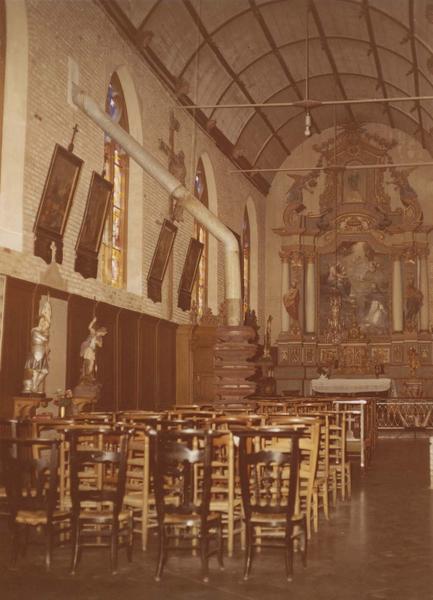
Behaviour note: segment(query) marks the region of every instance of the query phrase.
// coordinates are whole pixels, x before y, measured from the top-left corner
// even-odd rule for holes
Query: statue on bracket
[[[49,296],[42,306],[39,315],[38,323],[31,331],[31,347],[24,366],[24,374],[22,395],[45,396],[44,392],[39,391],[49,371],[48,356],[49,358],[49,340],[52,311]]]
[[[104,327],[96,328],[95,324],[97,320],[95,316],[88,326],[89,334],[86,339],[81,345],[80,351],[80,355],[83,359],[81,373],[81,381],[86,380],[92,383],[96,381],[96,374],[97,370],[96,355],[97,348],[101,348],[103,344],[103,338],[107,333],[107,329]]]
[[[97,399],[100,393],[101,383],[97,381],[97,352],[98,348],[102,348],[103,342],[103,338],[108,332],[105,327],[96,327],[97,319],[95,315],[88,326],[89,333],[87,337],[82,343],[80,349],[80,356],[82,360],[80,381],[74,390],[74,397],[83,397]]]

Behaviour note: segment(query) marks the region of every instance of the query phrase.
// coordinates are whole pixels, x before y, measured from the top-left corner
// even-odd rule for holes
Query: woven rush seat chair
[[[31,529],[38,530],[42,529],[45,535],[45,563],[47,570],[51,569],[52,551],[56,541],[60,545],[61,538],[70,528],[71,511],[60,509],[58,484],[59,452],[60,441],[43,439],[27,438],[5,438],[0,438],[0,449],[12,536],[11,566],[15,567],[19,551],[25,554]]]
[[[212,474],[213,446],[213,439],[221,434],[216,431],[190,430],[170,430],[154,432],[153,443],[153,474],[159,537],[159,551],[155,579],[159,582],[170,550],[199,550],[201,562],[201,572],[203,581],[207,582],[209,578],[209,557],[216,553],[220,567],[223,567],[222,550],[222,533],[221,514],[210,510]]]
[[[128,560],[132,561],[132,512],[123,508],[126,479],[128,444],[131,432],[117,429],[85,429],[68,430],[69,452],[70,489],[72,507],[72,560],[71,573],[75,574],[84,547],[108,547],[110,551],[110,566],[113,574],[117,573],[118,548],[126,547]]]
[[[279,547],[284,549],[286,576],[290,582],[293,574],[293,557],[295,540],[299,542],[303,564],[306,565],[307,543],[306,517],[297,510],[298,505],[299,443],[302,432],[275,427],[239,431],[235,433],[240,437],[239,456],[239,465],[243,504],[246,528],[246,548],[244,574],[244,580],[249,578],[255,548],[264,546]],[[276,449],[262,445],[264,441],[277,441],[283,439],[285,443],[283,449]]]

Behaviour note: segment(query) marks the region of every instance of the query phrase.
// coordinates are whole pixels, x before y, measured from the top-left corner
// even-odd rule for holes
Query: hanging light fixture
[[[308,106],[309,100],[309,10],[310,12],[309,4],[307,4],[306,13],[306,35],[305,39],[306,45],[306,51],[305,74],[305,103],[307,107],[305,117],[305,124],[304,135],[308,138],[311,134],[311,126],[312,122],[311,117]]]

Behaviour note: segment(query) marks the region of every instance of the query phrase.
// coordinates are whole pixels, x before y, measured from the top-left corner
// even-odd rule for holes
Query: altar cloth
[[[318,378],[311,380],[311,388],[314,393],[341,394],[357,394],[380,393],[388,391],[391,389],[391,378],[367,379],[336,379]]]

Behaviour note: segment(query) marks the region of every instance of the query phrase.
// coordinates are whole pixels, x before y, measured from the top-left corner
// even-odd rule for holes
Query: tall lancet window
[[[0,156],[1,158],[2,138],[3,108],[4,98],[4,83],[5,71],[6,49],[6,19],[5,4],[4,0],[0,0]]]
[[[251,261],[251,249],[250,226],[247,208],[245,206],[244,215],[242,237],[242,249],[243,271],[243,309],[244,315],[249,307],[250,309],[250,277],[251,269],[250,265]]]
[[[193,298],[196,304],[199,318],[203,315],[204,309],[207,307],[208,299],[208,231],[201,224],[195,221],[195,235],[198,240],[204,244],[203,251],[199,265],[197,277],[193,292]],[[197,169],[195,177],[194,188],[195,196],[208,208],[208,192],[205,174],[201,158],[198,163]]]
[[[104,282],[118,288],[123,287],[126,279],[125,267],[126,263],[126,232],[129,158],[121,146],[105,134],[105,177],[114,184],[112,206],[108,216],[103,239],[102,250],[102,277]],[[117,74],[113,73],[108,89],[106,104],[106,111],[111,117],[113,121],[117,123],[125,130],[129,131],[127,111],[123,91]]]

